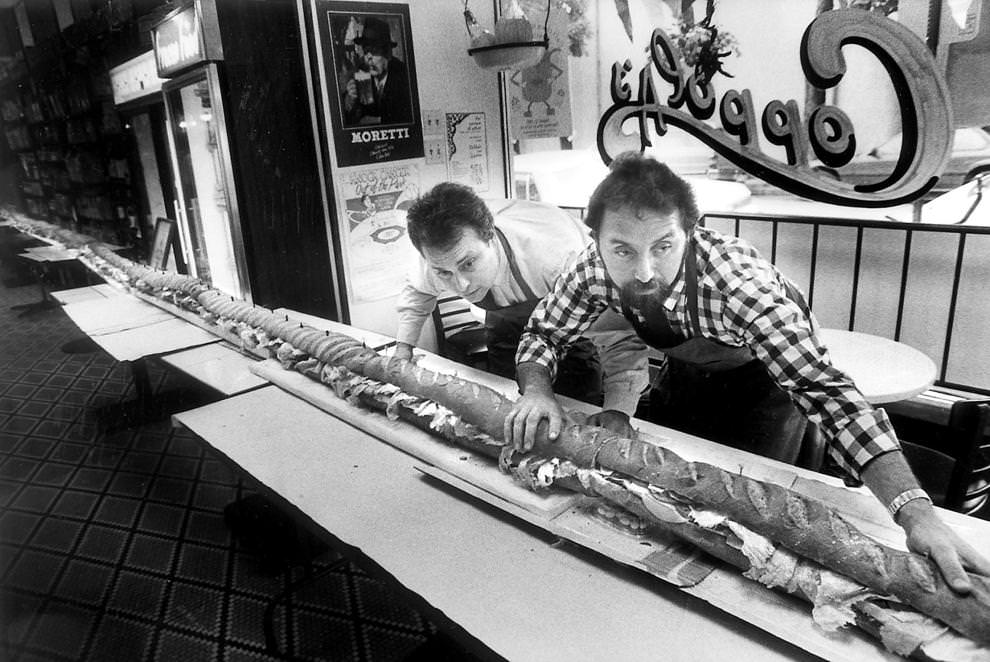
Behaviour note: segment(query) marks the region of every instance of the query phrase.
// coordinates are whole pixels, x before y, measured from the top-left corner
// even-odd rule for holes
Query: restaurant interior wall
[[[499,73],[478,67],[467,52],[469,37],[465,29],[462,2],[446,1],[408,2],[420,108],[424,123],[427,115],[461,113],[485,113],[485,184],[472,187],[483,197],[503,198],[507,192],[501,103],[499,89]],[[354,239],[347,226],[346,192],[343,183],[348,176],[381,166],[408,165],[414,179],[413,186],[403,192],[402,197],[415,196],[450,178],[445,158],[427,160],[426,157],[366,166],[339,167],[334,159],[332,165],[335,203],[344,250],[344,264],[347,275],[350,321],[354,325],[391,336],[395,334],[397,325],[395,306],[400,285],[396,285],[388,296],[372,298],[362,292],[350,240]],[[494,6],[492,2],[471,2],[471,8],[479,21],[491,27],[494,22]],[[405,264],[396,263],[381,266],[402,275],[416,252],[408,239],[402,236]],[[432,326],[427,323],[419,345],[430,350],[436,347]],[[367,6],[373,8],[375,3],[370,1]]]

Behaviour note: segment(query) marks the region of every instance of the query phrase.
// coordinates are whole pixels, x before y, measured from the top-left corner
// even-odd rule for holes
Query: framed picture
[[[156,222],[149,260],[149,266],[155,269],[167,270],[171,259],[176,262],[175,257],[178,253],[178,246],[176,240],[176,228],[175,221],[165,218],[158,218]]]
[[[423,157],[424,151],[408,5],[402,4],[313,0],[320,38],[327,90],[329,117],[338,166],[343,167]]]

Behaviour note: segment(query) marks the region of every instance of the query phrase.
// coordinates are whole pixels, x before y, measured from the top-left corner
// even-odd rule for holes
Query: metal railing
[[[911,344],[932,357],[939,369],[937,385],[990,395],[990,227],[757,214],[707,213],[703,225],[748,240],[803,289],[821,325],[880,335]]]

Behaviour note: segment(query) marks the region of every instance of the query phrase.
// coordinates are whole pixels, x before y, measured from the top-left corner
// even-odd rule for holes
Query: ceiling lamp
[[[533,26],[527,18],[516,0],[511,0],[508,10],[496,21],[494,34],[479,24],[468,7],[468,0],[464,1],[464,17],[470,40],[468,52],[479,66],[486,69],[502,70],[523,69],[538,63],[545,53],[549,45],[547,28],[551,4],[548,0],[542,40],[533,40]]]

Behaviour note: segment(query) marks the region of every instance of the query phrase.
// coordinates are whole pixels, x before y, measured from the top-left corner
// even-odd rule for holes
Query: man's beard
[[[620,287],[620,295],[622,302],[634,309],[643,310],[650,301],[658,304],[664,301],[672,291],[672,286],[654,278],[644,282],[634,279]]]

